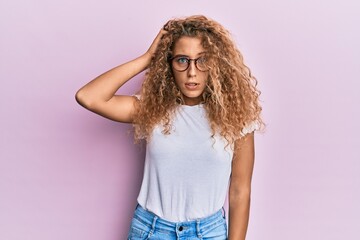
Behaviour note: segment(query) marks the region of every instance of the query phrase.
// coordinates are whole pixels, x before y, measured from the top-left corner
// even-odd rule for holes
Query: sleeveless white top
[[[229,146],[225,149],[226,141],[221,137],[216,135],[212,138],[211,128],[207,119],[204,106],[201,104],[193,106],[180,105],[177,110],[172,122],[172,129],[171,134],[167,135],[162,133],[163,127],[159,125],[154,129],[146,148],[146,155],[142,185],[137,200],[142,207],[164,219],[173,222],[188,221],[209,216],[223,207],[229,185],[233,152]],[[241,132],[244,135],[257,129],[257,124],[251,124]]]

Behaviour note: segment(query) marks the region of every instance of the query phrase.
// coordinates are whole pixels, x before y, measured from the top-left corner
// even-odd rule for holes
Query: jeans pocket
[[[133,218],[131,222],[131,224],[127,239],[128,240],[143,240],[147,239],[147,236],[150,230],[149,227],[137,219],[135,218]]]
[[[215,240],[226,240],[227,238],[227,226],[226,221],[221,221],[217,223],[219,224],[214,225],[210,228],[203,232],[202,235],[204,239]]]

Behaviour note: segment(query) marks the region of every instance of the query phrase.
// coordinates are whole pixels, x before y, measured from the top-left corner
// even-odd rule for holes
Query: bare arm
[[[253,171],[254,161],[254,133],[250,133],[245,136],[245,141],[237,140],[235,144],[235,148],[233,160],[232,165],[232,169],[230,185],[229,192],[229,240],[245,240],[248,225],[250,208],[251,180]]]
[[[137,100],[133,96],[115,95],[115,92],[129,80],[147,68],[162,36],[167,31],[161,30],[146,53],[133,60],[118,66],[100,75],[77,91],[76,96],[75,96],[78,103],[89,110],[112,120],[123,122],[132,122],[133,118],[134,108]]]

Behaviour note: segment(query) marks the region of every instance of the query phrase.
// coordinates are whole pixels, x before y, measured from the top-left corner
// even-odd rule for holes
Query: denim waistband
[[[141,222],[151,228],[151,232],[155,232],[155,228],[164,231],[176,233],[178,236],[186,233],[193,232],[199,236],[197,237],[201,237],[201,233],[214,226],[223,223],[225,218],[225,209],[223,215],[222,212],[223,208],[218,210],[213,214],[206,217],[188,221],[176,222],[169,221],[161,218],[155,214],[145,209],[139,204],[137,204],[135,211],[134,217]]]

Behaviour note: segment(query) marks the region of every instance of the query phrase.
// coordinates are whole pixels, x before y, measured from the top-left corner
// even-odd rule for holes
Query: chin
[[[183,97],[185,102],[189,102],[198,104],[202,101],[202,97],[201,94],[199,95],[184,95],[184,97]]]

